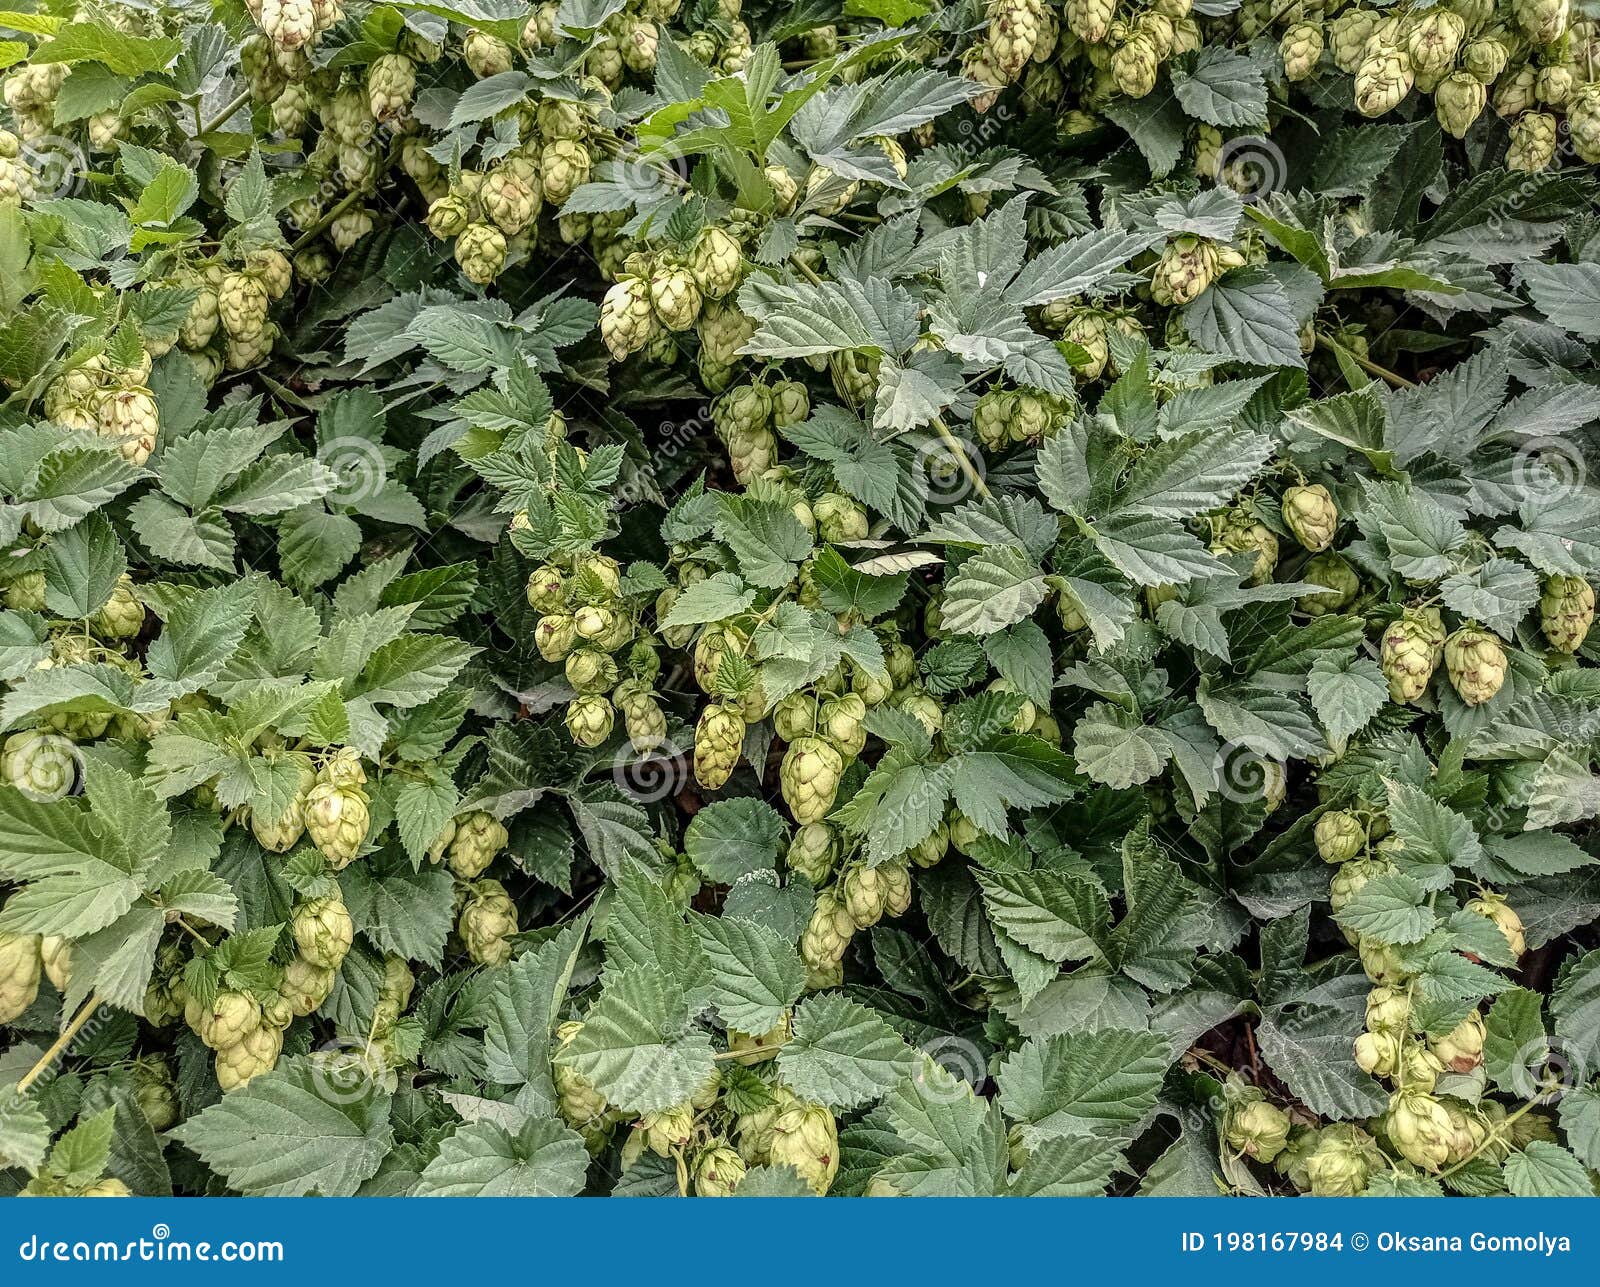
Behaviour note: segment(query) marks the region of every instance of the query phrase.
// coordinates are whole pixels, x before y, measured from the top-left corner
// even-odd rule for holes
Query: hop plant
[[[500,882],[484,878],[470,885],[467,899],[460,912],[458,930],[472,960],[475,964],[492,966],[505,964],[511,957],[511,939],[518,931],[518,918],[516,905]]]
[[[700,1197],[727,1197],[733,1195],[746,1175],[746,1164],[736,1149],[722,1143],[707,1148],[696,1158],[693,1171],[694,1192]]]
[[[1339,521],[1338,511],[1327,488],[1318,484],[1291,487],[1285,491],[1282,503],[1282,514],[1285,524],[1298,542],[1308,550],[1317,553],[1327,549],[1332,543]]]
[[[822,821],[831,810],[844,770],[844,757],[835,746],[821,737],[802,736],[789,745],[780,768],[780,786],[784,800],[797,822],[803,824]]]
[[[320,781],[307,794],[303,810],[306,831],[336,871],[349,865],[365,843],[370,823],[370,816],[367,797],[360,787]]]
[[[1314,829],[1314,838],[1319,855],[1330,864],[1344,863],[1358,856],[1366,847],[1367,829],[1356,815],[1346,810],[1330,810],[1319,818]]]
[[[9,1024],[18,1018],[33,1004],[38,992],[42,967],[41,944],[40,936],[33,934],[14,934],[0,931],[0,1024]]]
[[[793,1167],[818,1196],[826,1195],[838,1171],[838,1147],[837,1124],[828,1109],[820,1105],[800,1103],[783,1110],[774,1121],[768,1155],[772,1165]]]
[[[496,226],[486,223],[469,223],[457,238],[454,252],[456,261],[465,277],[476,285],[486,285],[497,278],[506,263],[508,245],[504,233]]]
[[[745,734],[746,721],[739,711],[723,704],[711,703],[704,708],[696,728],[693,760],[696,781],[709,790],[716,790],[725,784],[736,766]]]
[[[291,929],[299,955],[312,965],[327,970],[336,970],[342,963],[353,942],[353,922],[341,898],[331,896],[309,900],[296,907],[291,923]]]
[[[1444,645],[1444,658],[1450,682],[1464,703],[1471,707],[1490,701],[1500,690],[1506,678],[1508,662],[1500,641],[1491,634],[1475,627],[1466,627],[1449,636]]]
[[[1204,292],[1216,277],[1220,265],[1216,243],[1206,238],[1190,234],[1182,234],[1168,241],[1154,270],[1151,282],[1152,294],[1158,303],[1170,306],[1179,306],[1190,303]]]
[[[1258,1091],[1231,1106],[1227,1114],[1224,1132],[1229,1147],[1242,1154],[1262,1162],[1271,1162],[1287,1145],[1291,1125],[1288,1115],[1267,1101]]]
[[[1415,81],[1415,72],[1406,49],[1379,41],[1370,45],[1355,73],[1355,105],[1362,115],[1375,118],[1394,110],[1410,92]]]
[[[1381,663],[1388,682],[1391,700],[1402,703],[1413,702],[1424,693],[1444,651],[1444,632],[1437,608],[1408,609],[1384,633],[1381,646]]]
[[[455,829],[447,851],[449,865],[456,876],[469,881],[477,879],[509,841],[507,829],[492,815],[480,810],[473,810],[455,818]]]
[[[1596,595],[1593,586],[1583,577],[1555,575],[1545,579],[1539,603],[1540,627],[1553,650],[1562,653],[1576,653],[1583,645],[1595,616]]]

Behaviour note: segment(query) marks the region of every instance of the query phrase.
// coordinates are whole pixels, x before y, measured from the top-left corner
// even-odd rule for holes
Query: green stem
[[[83,1027],[100,1003],[99,993],[93,993],[86,1001],[65,1029],[41,1057],[17,1083],[14,1089],[18,1095],[24,1093],[62,1053]]]
[[[363,194],[359,190],[349,192],[337,203],[314,222],[291,246],[291,254],[297,253],[308,246],[346,210],[360,200]]]
[[[237,110],[250,100],[251,95],[249,90],[245,89],[235,96],[209,123],[202,126],[199,133],[204,134],[214,131],[227,121]]]
[[[1417,383],[1407,379],[1335,342],[1319,332],[1316,336],[1316,345],[1336,354],[1342,353],[1367,373],[1380,377],[1393,387],[1399,389],[1413,389],[1419,387]]]

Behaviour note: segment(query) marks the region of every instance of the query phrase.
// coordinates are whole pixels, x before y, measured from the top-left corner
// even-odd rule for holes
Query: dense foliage
[[[1592,1193],[1600,1163],[1600,688],[1594,583],[1599,576],[1600,268],[1600,25],[1560,0],[988,0],[683,0],[475,0],[411,7],[323,0],[84,5],[1,15],[0,317],[0,726],[0,1157],[6,1189],[27,1194],[593,1194]]]

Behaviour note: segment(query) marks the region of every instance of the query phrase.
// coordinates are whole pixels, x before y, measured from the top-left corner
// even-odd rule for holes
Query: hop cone
[[[145,620],[145,609],[135,594],[133,579],[125,573],[119,577],[107,602],[90,617],[90,627],[103,639],[116,640],[130,638],[138,634]]]
[[[836,1122],[828,1108],[814,1104],[797,1104],[781,1113],[773,1124],[769,1157],[772,1164],[778,1166],[791,1165],[808,1183],[818,1197],[825,1194],[835,1178],[838,1167],[838,1142]]]
[[[1575,95],[1568,107],[1568,124],[1574,149],[1582,160],[1590,165],[1600,163],[1600,87],[1591,84]]]
[[[718,300],[738,287],[742,273],[743,259],[739,243],[721,228],[712,226],[704,229],[698,237],[690,254],[688,267],[696,285],[705,297]]]
[[[1307,486],[1294,486],[1285,491],[1282,503],[1282,515],[1285,523],[1300,544],[1313,553],[1325,550],[1332,542],[1339,520],[1337,508],[1327,488],[1318,483]]]
[[[1506,902],[1503,896],[1488,890],[1465,904],[1465,910],[1489,919],[1498,927],[1505,938],[1513,956],[1519,958],[1524,954],[1526,947],[1524,927],[1519,915]]]
[[[478,285],[485,285],[493,281],[504,267],[508,248],[505,236],[495,225],[484,223],[472,223],[467,226],[457,239],[454,252],[457,263],[466,279]]]
[[[1394,1095],[1384,1119],[1385,1134],[1401,1156],[1425,1171],[1437,1172],[1447,1164],[1451,1150],[1453,1124],[1440,1102],[1430,1093],[1419,1090],[1403,1089]]]
[[[317,847],[338,871],[352,862],[365,840],[370,822],[367,797],[360,788],[324,782],[318,784],[308,793],[304,809],[306,830]]]
[[[831,743],[818,736],[804,736],[791,743],[780,766],[780,785],[783,797],[796,821],[803,824],[822,821],[831,810],[844,769],[844,757]]]
[[[1310,1194],[1323,1197],[1356,1197],[1366,1191],[1372,1174],[1384,1166],[1384,1159],[1374,1139],[1352,1123],[1334,1123],[1318,1132],[1315,1146],[1303,1163]]]
[[[1355,105],[1362,115],[1373,118],[1382,116],[1397,107],[1414,85],[1415,74],[1406,51],[1396,46],[1379,43],[1365,54],[1356,72],[1355,89]]]
[[[233,1044],[217,1047],[215,1072],[220,1088],[226,1093],[243,1087],[256,1077],[273,1070],[281,1053],[283,1041],[281,1029],[263,1025],[255,1029]]]
[[[1412,702],[1422,695],[1443,653],[1444,633],[1437,609],[1409,609],[1384,632],[1379,655],[1388,682],[1391,700],[1400,703]]]
[[[1500,690],[1505,680],[1508,663],[1503,647],[1495,636],[1474,626],[1456,631],[1445,644],[1444,657],[1451,684],[1464,703],[1470,706],[1481,705],[1494,697]]]
[[[732,707],[712,702],[705,707],[697,724],[694,748],[694,766],[696,781],[709,790],[717,790],[726,783],[737,763],[745,732],[745,721],[742,714]]]
[[[291,927],[299,955],[313,965],[325,969],[337,969],[349,951],[354,936],[351,917],[342,900],[336,895],[328,897],[309,900],[296,907],[292,918]]]
[[[683,332],[693,326],[701,309],[701,294],[693,276],[687,268],[680,266],[669,266],[660,269],[652,275],[649,288],[651,304],[657,318],[668,331]]]
[[[607,698],[597,693],[587,693],[580,696],[569,705],[566,712],[565,721],[570,735],[577,744],[590,749],[600,746],[611,734],[615,720],[615,710]]]
[[[1435,89],[1434,96],[1436,114],[1442,128],[1453,137],[1462,139],[1483,111],[1487,101],[1487,92],[1484,85],[1468,72],[1458,71],[1446,76]]]
[[[1541,629],[1552,648],[1561,653],[1576,653],[1583,644],[1595,616],[1596,598],[1593,586],[1583,577],[1555,575],[1545,580],[1539,604]]]
[[[655,317],[649,284],[640,278],[625,277],[609,288],[602,300],[600,320],[601,335],[612,355],[618,361],[645,347],[655,330]]]
[[[458,921],[458,930],[472,960],[480,965],[502,965],[511,958],[511,938],[518,930],[516,905],[498,880],[484,879],[473,884]]]
[[[1262,1099],[1249,1099],[1232,1107],[1227,1115],[1225,1133],[1228,1145],[1236,1151],[1259,1161],[1270,1162],[1281,1152],[1287,1143],[1290,1129],[1290,1120],[1285,1112]]]
[[[1344,863],[1358,856],[1366,846],[1366,828],[1354,814],[1344,810],[1330,810],[1319,818],[1314,829],[1314,838],[1320,856],[1330,864]]]
[[[42,971],[41,937],[33,934],[16,935],[0,931],[0,1024],[11,1023],[32,1005],[37,995]]]
[[[694,1191],[700,1197],[731,1197],[746,1175],[746,1164],[737,1150],[725,1144],[718,1144],[702,1152],[696,1160],[693,1173]]]
[[[1315,69],[1324,47],[1324,39],[1321,27],[1313,23],[1297,23],[1287,29],[1280,41],[1279,50],[1284,66],[1286,78],[1292,82],[1307,79]]]
[[[1313,617],[1339,612],[1353,602],[1359,593],[1361,584],[1359,576],[1346,560],[1336,554],[1326,553],[1309,560],[1298,579],[1327,587],[1325,592],[1305,594],[1297,601],[1300,609]]]
[[[474,810],[455,818],[455,830],[447,852],[447,858],[452,871],[463,880],[474,880],[489,866],[508,840],[507,829],[495,818],[486,812]]]
[[[1183,234],[1171,239],[1166,245],[1152,277],[1151,288],[1153,297],[1163,306],[1180,306],[1190,303],[1205,291],[1216,277],[1219,265],[1217,246],[1211,240],[1191,234]]]

